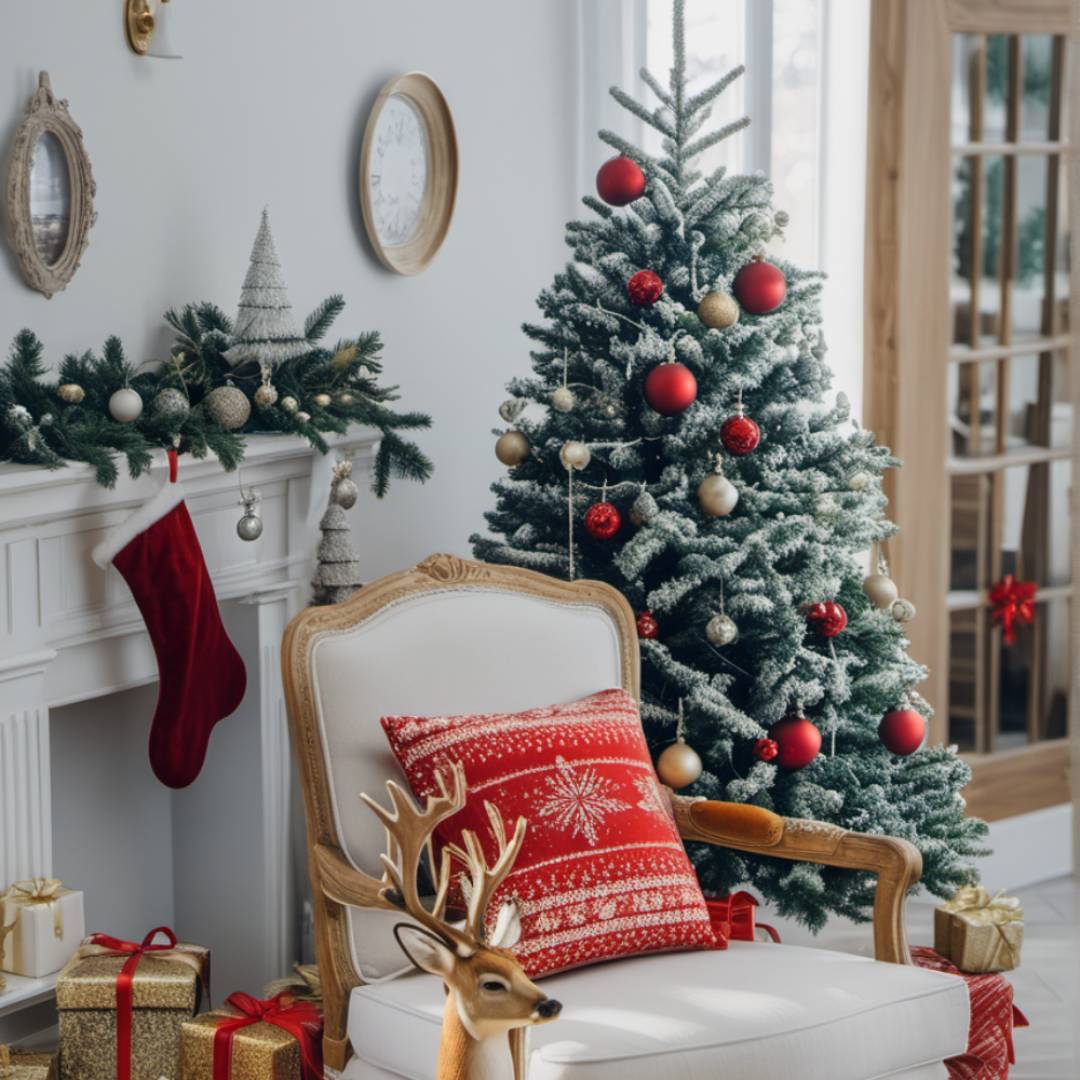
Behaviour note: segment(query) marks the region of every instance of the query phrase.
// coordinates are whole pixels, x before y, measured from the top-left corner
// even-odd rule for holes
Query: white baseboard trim
[[[991,855],[976,862],[982,881],[993,891],[1003,887],[1007,891],[1074,873],[1074,815],[1072,803],[1055,806],[991,822],[987,846],[993,850]]]

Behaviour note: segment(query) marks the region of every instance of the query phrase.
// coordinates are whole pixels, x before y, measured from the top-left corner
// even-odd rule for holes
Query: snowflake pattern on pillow
[[[492,899],[487,915],[492,921],[504,896],[518,899],[524,933],[515,953],[532,978],[600,961],[655,952],[718,947],[698,881],[690,864],[650,758],[635,700],[622,689],[612,689],[566,704],[507,714],[382,718],[383,728],[416,796],[432,794],[437,769],[461,761],[469,785],[467,806],[437,829],[435,846],[458,841],[462,828],[472,828],[481,839],[490,858],[495,852],[482,803],[493,802],[509,827],[519,815],[530,823],[514,869]]]

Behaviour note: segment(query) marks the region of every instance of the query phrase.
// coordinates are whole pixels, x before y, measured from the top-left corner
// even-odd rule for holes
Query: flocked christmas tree
[[[237,365],[250,361],[273,365],[305,355],[311,351],[311,345],[296,327],[287,288],[277,254],[270,226],[268,208],[263,208],[259,230],[254,243],[234,325],[234,343],[225,354],[230,363]]]
[[[546,323],[524,327],[534,341],[533,376],[512,380],[496,454],[511,471],[494,485],[498,507],[485,516],[495,537],[473,536],[477,556],[566,578],[589,577],[613,583],[637,610],[642,662],[642,715],[662,778],[690,794],[762,805],[784,814],[908,838],[923,852],[925,885],[943,895],[969,879],[985,825],[965,816],[961,791],[971,772],[951,748],[922,747],[929,708],[914,690],[926,672],[906,654],[905,621],[913,615],[880,562],[866,581],[859,557],[896,531],[883,515],[882,471],[899,464],[851,421],[846,397],[822,403],[830,382],[820,318],[821,274],[802,270],[777,256],[785,217],[770,208],[771,186],[762,176],[701,175],[694,166],[702,151],[746,126],[746,120],[703,134],[713,104],[741,68],[695,94],[687,88],[682,0],[674,5],[674,63],[667,88],[645,70],[641,75],[660,103],[648,109],[615,88],[614,98],[663,137],[663,154],[654,157],[606,130],[599,137],[618,152],[597,174],[599,198],[584,198],[594,216],[566,227],[573,260],[538,297]],[[832,912],[865,919],[875,883],[865,874],[754,857],[711,846],[692,852],[705,890],[720,893],[744,882],[815,928]]]

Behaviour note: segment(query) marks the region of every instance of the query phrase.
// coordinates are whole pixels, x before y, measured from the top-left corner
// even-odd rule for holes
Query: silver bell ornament
[[[243,515],[237,524],[237,534],[241,540],[249,542],[255,541],[261,536],[263,529],[263,523],[258,513],[259,494],[255,488],[242,489],[241,496],[241,504],[244,510]]]
[[[726,614],[721,612],[711,618],[706,626],[706,637],[713,646],[723,647],[732,643],[738,638],[738,628],[735,622]]]
[[[353,465],[351,460],[341,460],[334,466],[331,490],[331,501],[347,510],[354,506],[358,497],[358,488],[351,476]]]
[[[566,470],[583,470],[588,466],[591,460],[591,452],[586,444],[577,440],[572,440],[565,443],[560,451],[560,459]]]
[[[177,424],[182,423],[187,417],[190,412],[190,404],[186,395],[180,389],[167,387],[159,391],[152,400],[151,409],[156,419]]]
[[[739,500],[738,490],[723,474],[719,458],[715,470],[704,478],[698,487],[697,494],[701,510],[707,517],[721,517],[729,515],[735,508]]]
[[[551,405],[557,412],[566,413],[572,411],[576,403],[576,399],[574,393],[566,386],[564,385],[557,388],[551,395]]]
[[[139,418],[143,410],[143,400],[137,391],[129,387],[123,387],[112,394],[109,399],[108,406],[109,412],[113,419],[121,423],[131,423]]]

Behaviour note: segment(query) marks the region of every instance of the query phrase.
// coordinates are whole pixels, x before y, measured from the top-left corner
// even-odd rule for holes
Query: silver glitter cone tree
[[[311,352],[311,344],[297,328],[293,317],[292,308],[270,226],[268,209],[264,208],[259,229],[253,246],[248,271],[244,281],[233,333],[233,344],[225,353],[226,359],[234,366],[253,361],[265,366],[273,366]]]
[[[946,897],[970,878],[987,827],[966,815],[961,791],[972,773],[953,748],[922,745],[929,708],[915,689],[926,673],[907,653],[905,621],[912,613],[884,572],[867,578],[863,558],[895,531],[884,515],[883,472],[899,462],[853,423],[845,396],[824,401],[831,379],[821,325],[821,276],[783,258],[784,215],[773,210],[768,179],[702,169],[702,152],[745,127],[746,119],[708,127],[710,111],[741,68],[702,88],[688,86],[683,0],[675,2],[673,65],[667,83],[643,71],[651,99],[646,105],[613,88],[614,99],[661,138],[654,154],[606,130],[599,137],[618,155],[601,166],[585,217],[566,226],[571,260],[538,295],[543,321],[524,327],[533,344],[531,371],[507,385],[514,401],[502,410],[514,440],[501,429],[498,456],[508,470],[494,485],[496,507],[485,516],[491,532],[472,537],[477,557],[568,578],[598,578],[620,590],[636,613],[641,655],[642,717],[661,777],[690,795],[750,804],[863,832],[905,837],[920,849],[927,888]],[[873,906],[874,882],[865,874],[745,855],[722,847],[695,845],[692,855],[704,889],[720,895],[743,884],[815,928],[833,913],[865,920]],[[676,776],[669,767],[673,747],[683,763]]]
[[[351,541],[351,533],[345,509],[335,501],[331,501],[320,522],[321,537],[317,550],[317,565],[312,581],[313,590],[312,605],[325,605],[338,603],[347,599],[362,586],[362,580],[359,562]]]

